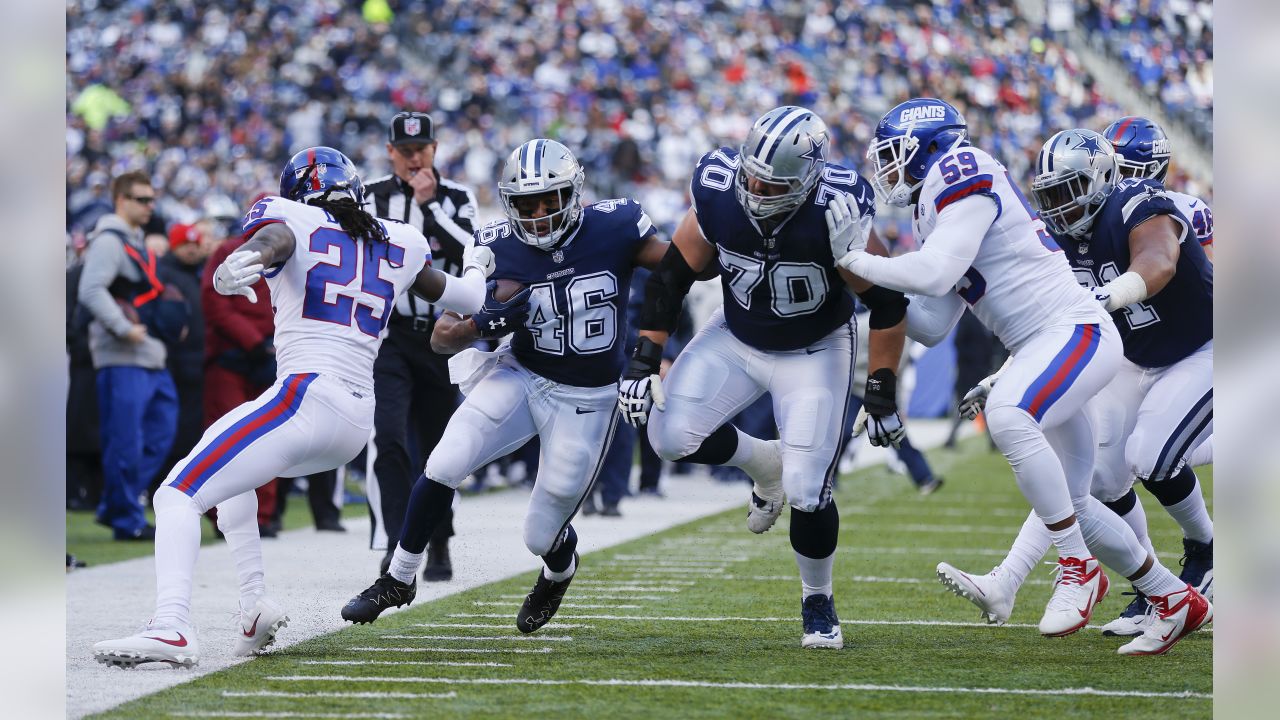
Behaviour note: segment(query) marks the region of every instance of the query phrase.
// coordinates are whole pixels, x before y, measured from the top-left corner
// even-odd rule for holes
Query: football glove
[[[633,427],[640,428],[647,424],[652,407],[656,405],[660,411],[665,409],[665,398],[659,373],[662,355],[662,346],[645,337],[640,337],[634,352],[622,377],[618,382],[618,407],[623,420]]]
[[[488,246],[474,245],[465,251],[463,263],[463,273],[472,268],[479,270],[487,278],[492,274],[496,267],[496,261],[494,253]]]
[[[492,296],[497,285],[497,281],[489,281],[487,285],[486,300],[481,308],[471,319],[480,337],[500,337],[512,333],[530,311],[530,288],[526,287],[517,292],[505,301],[498,301]]]
[[[863,406],[860,410],[854,429],[853,436],[860,436],[864,431],[868,431],[868,439],[873,446],[899,448],[905,435],[905,429],[896,406],[896,375],[891,369],[883,368],[868,375]]]
[[[232,253],[216,268],[213,283],[214,289],[220,294],[229,296],[234,295],[244,295],[250,302],[257,303],[256,292],[250,287],[258,281],[264,268],[260,261],[260,252],[240,250]]]
[[[828,202],[825,215],[833,258],[841,265],[844,258],[854,253],[866,251],[867,237],[857,204],[849,193],[839,193]]]

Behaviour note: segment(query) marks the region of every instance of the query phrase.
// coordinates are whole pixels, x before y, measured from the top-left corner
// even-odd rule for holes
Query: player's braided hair
[[[336,220],[343,230],[354,239],[364,239],[369,242],[388,242],[389,238],[383,226],[374,216],[367,212],[349,196],[343,195],[338,197],[327,196],[320,199],[312,200],[309,204],[327,211]]]

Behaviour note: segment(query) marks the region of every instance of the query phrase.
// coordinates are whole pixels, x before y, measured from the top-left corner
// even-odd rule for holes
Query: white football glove
[[[857,438],[869,429],[868,440],[874,446],[899,448],[905,435],[905,428],[898,414],[882,416],[871,416],[863,406],[859,410],[851,437]]]
[[[489,247],[481,245],[473,245],[464,252],[463,267],[463,274],[469,269],[474,268],[482,272],[487,279],[496,269],[496,261],[494,253]]]
[[[213,281],[214,290],[223,295],[244,295],[250,302],[257,303],[256,293],[251,286],[258,281],[264,268],[260,261],[262,255],[257,251],[240,250],[230,254],[216,269]]]
[[[985,378],[967,392],[960,402],[958,410],[960,417],[969,420],[973,420],[984,410],[987,399],[1000,373],[996,373]]]
[[[653,374],[638,378],[623,378],[618,381],[618,406],[623,420],[633,427],[640,428],[646,425],[653,405],[660,410],[665,410],[665,396],[659,375]]]
[[[849,193],[839,193],[828,202],[825,215],[833,258],[837,261],[837,265],[844,265],[843,259],[852,254],[865,251],[868,234],[862,222],[856,201]]]

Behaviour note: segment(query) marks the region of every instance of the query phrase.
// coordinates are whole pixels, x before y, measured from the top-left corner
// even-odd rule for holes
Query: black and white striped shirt
[[[378,217],[401,221],[421,230],[430,243],[433,257],[433,266],[447,273],[457,275],[461,273],[463,254],[471,243],[477,209],[474,193],[469,187],[444,178],[433,168],[437,181],[436,197],[430,202],[420,205],[414,201],[412,186],[394,175],[383,176],[366,184],[366,210]],[[394,315],[413,318],[420,317],[432,323],[439,312],[437,308],[410,293],[405,293],[396,300]]]

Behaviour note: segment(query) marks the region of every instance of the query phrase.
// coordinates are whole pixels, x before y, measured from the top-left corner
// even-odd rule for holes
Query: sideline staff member
[[[384,573],[400,533],[412,483],[439,440],[457,404],[458,389],[449,383],[448,356],[432,352],[429,341],[439,310],[432,304],[405,292],[396,302],[374,369],[376,403],[373,471],[368,475],[370,508],[373,516],[373,543],[376,548],[381,533],[386,532],[387,551],[382,563]],[[430,243],[435,265],[446,273],[461,272],[463,252],[471,241],[477,206],[472,189],[441,177],[433,164],[437,146],[432,118],[421,112],[400,112],[391,119],[387,149],[393,174],[366,184],[366,209],[378,217],[401,221],[421,230]],[[423,579],[431,581],[449,580],[452,574],[447,541],[453,534],[451,513],[430,540]]]

